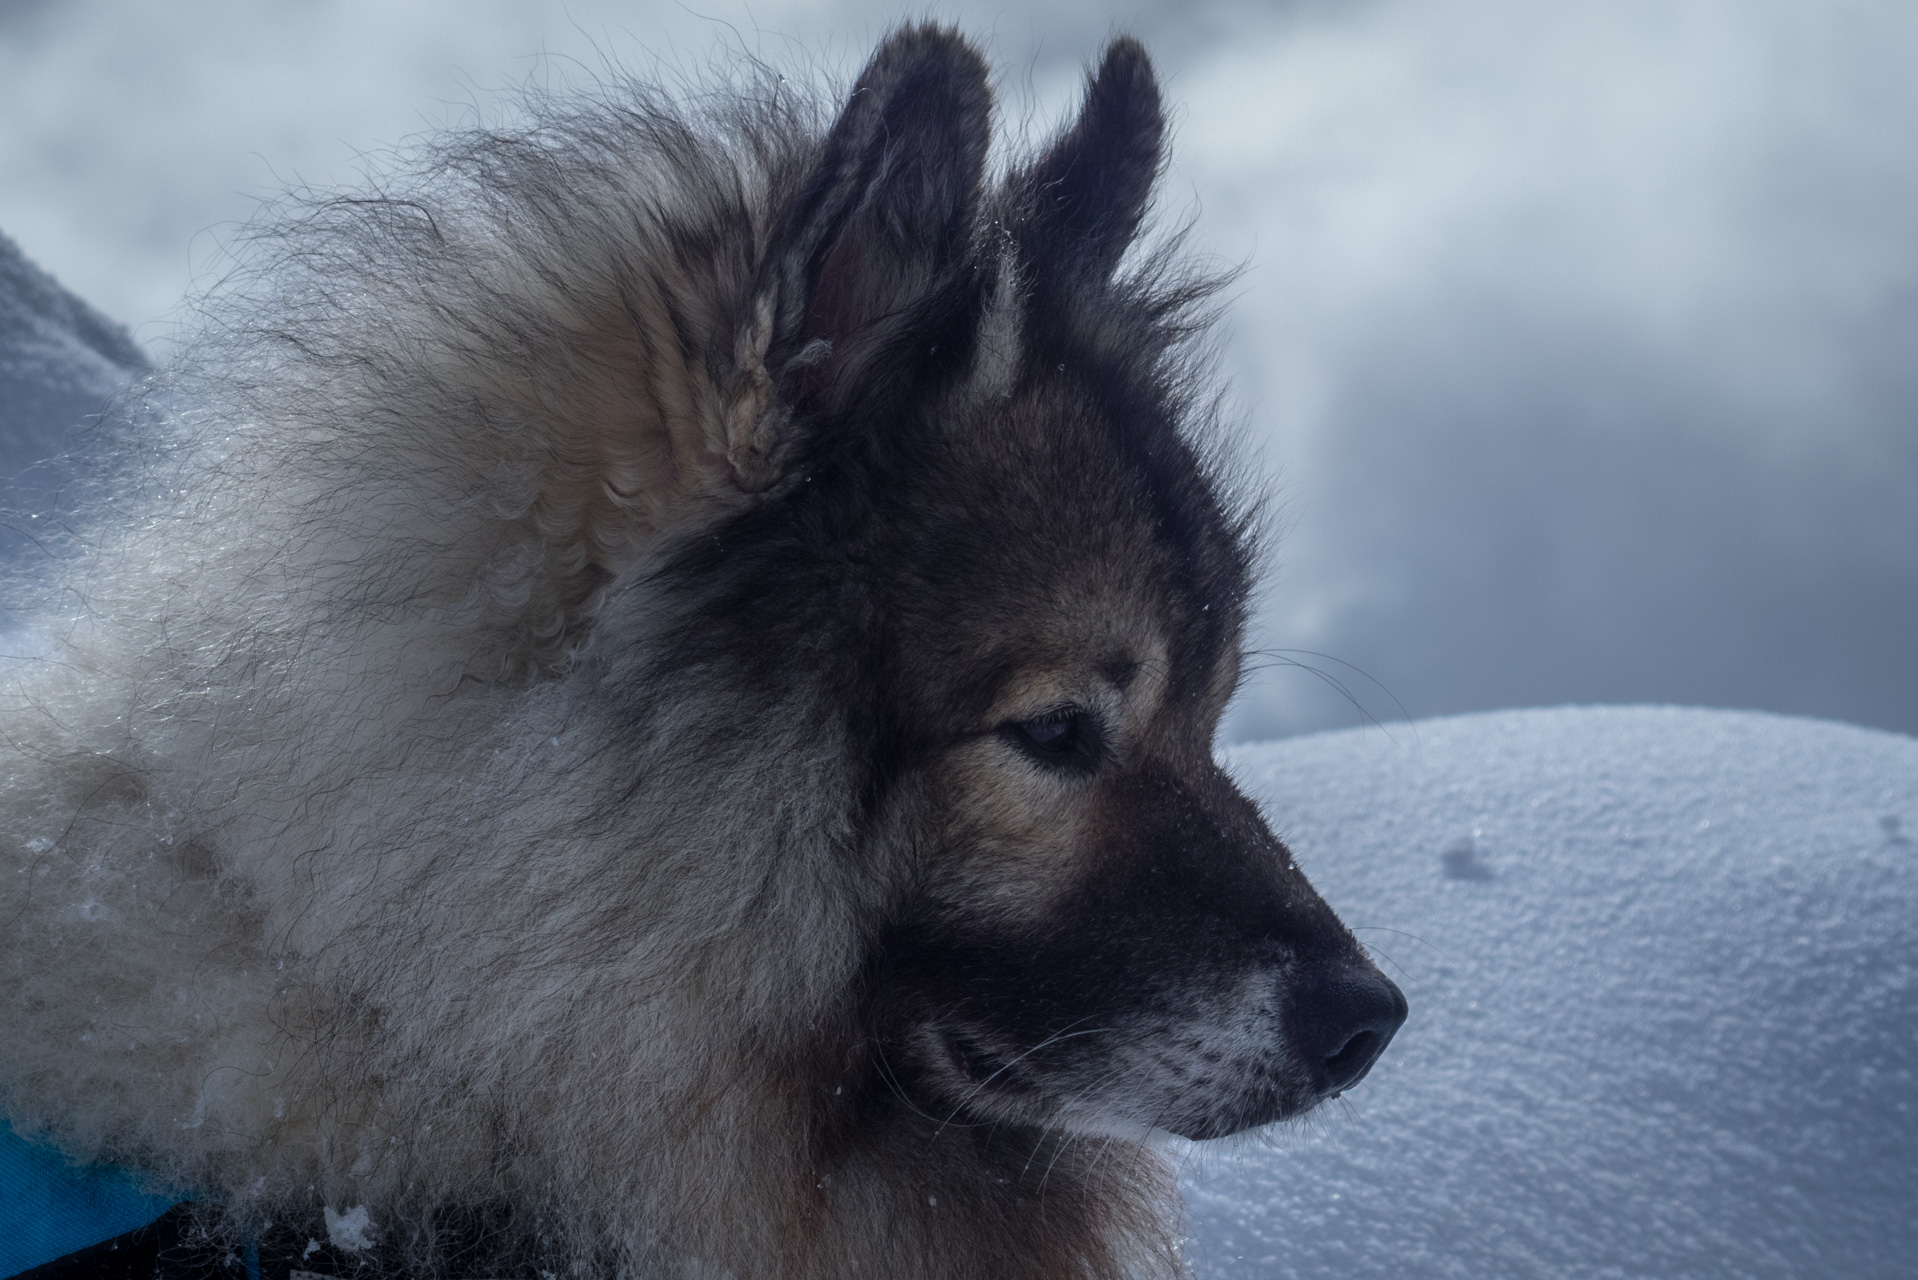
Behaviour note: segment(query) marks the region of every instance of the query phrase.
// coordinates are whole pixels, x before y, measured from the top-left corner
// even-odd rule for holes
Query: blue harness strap
[[[0,1120],[0,1278],[10,1277],[151,1223],[185,1197],[148,1190],[134,1172],[112,1166],[75,1166],[48,1145],[21,1138]]]

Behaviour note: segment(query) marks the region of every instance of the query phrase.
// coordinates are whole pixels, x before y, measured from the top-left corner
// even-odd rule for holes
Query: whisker
[[[1083,1017],[1067,1024],[1060,1032],[1052,1034],[1005,1063],[983,1080],[977,1082],[955,1105],[951,1116],[934,1133],[934,1137],[975,1097],[1001,1075],[1036,1052],[1064,1040],[1079,1036],[1105,1033],[1116,1028],[1094,1028],[1078,1031],[1070,1031],[1071,1027],[1087,1019]]]
[[[1366,723],[1378,728],[1396,745],[1397,740],[1385,726],[1360,700],[1346,682],[1316,666],[1292,656],[1296,654],[1337,664],[1355,673],[1390,699],[1398,713],[1398,719],[1408,724],[1414,723],[1408,709],[1387,685],[1357,665],[1332,655],[1303,649],[1270,648],[1245,651],[1247,656],[1267,658],[1270,662],[1254,665],[1252,670],[1263,670],[1272,667],[1291,667],[1307,672],[1348,701]],[[1418,733],[1415,727],[1413,732],[1415,745]]]
[[[882,1075],[894,1096],[916,1115],[942,1128],[949,1121],[942,1121],[924,1111],[907,1093],[898,1079],[886,1056],[884,1042],[875,1042],[875,1048]],[[974,1127],[969,1124],[960,1127]]]
[[[1419,935],[1408,931],[1387,926],[1367,925],[1349,925],[1349,929],[1354,932],[1365,931],[1379,931],[1393,933],[1412,940],[1431,949],[1436,954],[1442,956],[1447,954],[1443,948],[1431,943]]]

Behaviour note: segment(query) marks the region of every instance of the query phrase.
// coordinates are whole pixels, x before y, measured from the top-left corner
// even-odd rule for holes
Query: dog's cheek
[[[1086,878],[1098,872],[1099,853],[1097,797],[1089,788],[1067,786],[1010,756],[1004,745],[987,738],[969,743],[948,760],[937,800],[938,848],[927,869],[927,889],[957,915],[1008,933],[1046,930]]]

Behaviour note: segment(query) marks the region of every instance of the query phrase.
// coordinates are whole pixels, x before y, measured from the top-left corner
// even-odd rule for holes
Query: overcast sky
[[[1232,736],[1261,736],[1353,722],[1361,712],[1286,658],[1324,667],[1378,717],[1569,701],[1673,701],[1797,711],[1918,732],[1918,75],[1918,7],[1903,0],[1703,3],[1404,2],[1102,5],[1040,2],[939,7],[989,43],[1014,127],[1054,119],[1105,34],[1133,29],[1155,50],[1180,117],[1163,207],[1198,219],[1198,244],[1245,271],[1234,295],[1224,361],[1259,460],[1277,480],[1284,519],[1256,642],[1274,652],[1233,715]],[[348,183],[377,149],[426,128],[492,111],[501,88],[589,73],[609,58],[637,71],[748,51],[806,74],[849,71],[901,11],[869,3],[323,2],[240,4],[0,0],[0,231],[163,356],[177,299],[218,265],[217,245],[260,196],[290,182]]]

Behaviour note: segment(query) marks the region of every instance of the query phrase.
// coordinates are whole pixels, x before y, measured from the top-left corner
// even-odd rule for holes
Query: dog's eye
[[[1006,727],[1005,733],[1027,756],[1044,765],[1089,772],[1098,765],[1101,752],[1101,738],[1097,723],[1090,714],[1068,707],[1033,719],[1013,723]]]

